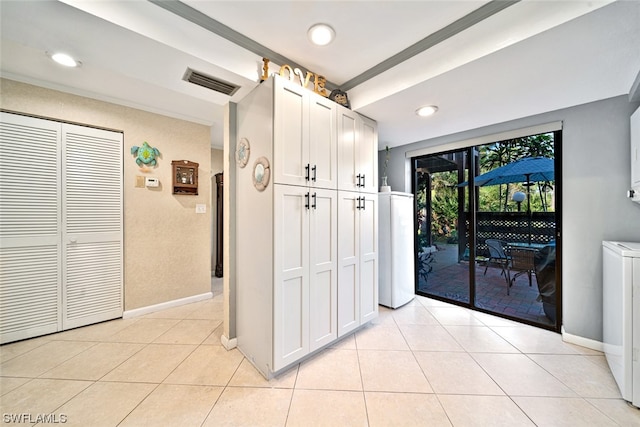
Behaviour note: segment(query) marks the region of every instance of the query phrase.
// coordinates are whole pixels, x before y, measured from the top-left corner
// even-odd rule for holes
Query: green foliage
[[[458,183],[465,180],[458,178],[458,171],[426,173],[420,172],[416,183],[416,201],[418,209],[418,247],[429,247],[429,233],[436,242],[456,243],[458,238],[458,224],[460,207],[458,206],[459,192],[464,192],[465,206],[461,209],[468,212],[468,186],[458,187]],[[525,157],[554,157],[554,147],[553,134],[549,133],[501,141],[477,147],[481,174]],[[478,210],[492,212],[513,211],[517,210],[517,204],[510,199],[515,191],[528,192],[524,185],[518,183],[482,187],[478,187]],[[539,182],[529,187],[531,211],[553,211],[553,183]],[[431,215],[430,222],[426,219],[429,200],[430,201]],[[521,210],[526,211],[527,201],[522,203]]]

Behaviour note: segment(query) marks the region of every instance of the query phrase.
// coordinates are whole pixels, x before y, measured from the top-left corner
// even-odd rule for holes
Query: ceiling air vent
[[[187,67],[183,80],[229,96],[232,96],[240,87],[193,70]]]

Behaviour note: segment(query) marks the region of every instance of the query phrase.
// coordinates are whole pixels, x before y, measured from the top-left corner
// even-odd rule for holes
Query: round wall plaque
[[[245,138],[241,138],[236,148],[235,157],[237,163],[239,167],[244,168],[248,162],[250,154],[250,146],[249,141]]]

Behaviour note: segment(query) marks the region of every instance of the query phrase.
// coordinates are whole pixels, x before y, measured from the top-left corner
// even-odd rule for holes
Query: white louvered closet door
[[[60,238],[60,124],[0,112],[0,342],[3,343],[59,331],[61,324],[60,300],[61,296],[60,289],[61,279],[59,266],[61,261]]]
[[[15,341],[122,316],[122,134],[2,112],[0,116],[0,343]]]
[[[63,192],[62,197],[63,241],[63,330],[122,316],[123,304],[123,250],[122,159],[123,139],[121,133],[64,124],[62,128],[63,151],[62,160]]]

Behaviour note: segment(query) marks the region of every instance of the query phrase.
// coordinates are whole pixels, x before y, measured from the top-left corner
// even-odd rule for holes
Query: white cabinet
[[[378,316],[378,230],[377,195],[339,191],[338,202],[338,259],[338,336],[342,336]]]
[[[275,170],[274,183],[296,185],[306,185],[319,188],[337,188],[336,117],[337,104],[285,79],[276,79],[274,93],[274,158],[279,167]]]
[[[337,286],[337,197],[334,191],[276,184],[274,190],[275,209],[274,238],[274,331],[274,351],[273,370],[277,371],[318,348],[330,343],[337,338],[336,320]]]
[[[378,185],[377,180],[377,127],[375,122],[341,106],[337,106],[338,147],[338,186],[339,190],[376,193]]]
[[[352,192],[364,209],[348,218],[345,227],[355,220],[359,231],[357,253],[358,280],[345,283],[357,294],[357,302],[340,301],[338,263],[339,258],[338,237],[341,230],[337,184],[338,168],[336,146],[337,137],[336,112],[338,105],[279,77],[274,77],[265,81],[245,97],[237,106],[237,139],[250,141],[250,158],[246,167],[236,169],[236,253],[236,327],[238,347],[252,364],[267,377],[282,371],[317,350],[332,344],[339,336],[339,306],[357,308],[357,323],[350,330],[377,316],[377,270],[375,249],[377,245],[377,215],[374,194]],[[253,186],[253,162],[261,156],[268,160],[273,180],[261,192]],[[367,121],[373,128],[367,134],[375,138],[375,122]],[[363,121],[357,116],[361,127]]]

